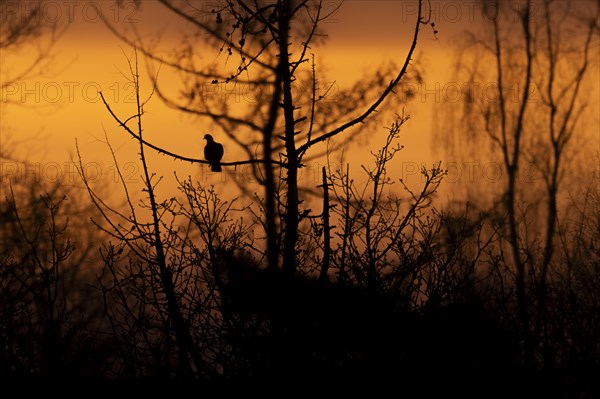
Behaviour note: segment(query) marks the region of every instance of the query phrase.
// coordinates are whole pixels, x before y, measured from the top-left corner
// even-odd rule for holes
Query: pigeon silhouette
[[[224,150],[222,144],[215,142],[213,138],[210,134],[205,134],[204,138],[207,142],[204,150],[204,154],[205,158],[209,163],[211,167],[211,171],[218,172],[222,171],[220,162],[224,154]]]

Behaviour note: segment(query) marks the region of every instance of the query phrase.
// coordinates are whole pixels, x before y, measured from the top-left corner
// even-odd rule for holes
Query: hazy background
[[[272,79],[294,88],[281,108],[296,118],[317,102],[314,126],[323,130],[352,119],[377,98],[404,62],[417,18],[417,1],[323,1],[323,12],[338,11],[319,27],[327,40],[310,41],[318,74],[311,76],[308,62],[292,76],[251,66],[237,84],[211,83],[176,69],[209,70],[210,79],[224,80],[246,60],[217,51],[221,43],[203,36],[212,32],[244,39],[244,29],[273,28],[273,43],[259,59],[269,64],[298,58],[277,55],[291,39],[290,52],[303,48],[296,33],[306,27],[298,14],[286,16],[290,1],[278,2],[279,22],[253,25],[230,4],[222,21],[212,13],[213,1],[165,0],[211,26],[195,30],[156,1],[0,1],[0,380],[44,382],[74,377],[141,379],[145,387],[149,381],[226,381],[248,377],[300,381],[339,375],[355,386],[359,381],[378,386],[388,381],[395,391],[466,397],[600,397],[600,84],[599,1],[503,0],[424,1],[425,17],[409,71],[363,127],[351,127],[327,141],[317,129],[305,158],[288,148],[307,138],[286,132],[286,149],[281,150],[281,119],[264,133],[284,154],[264,152],[265,158],[289,160],[263,188],[253,183],[250,168],[228,166],[213,174],[204,163],[187,164],[146,147],[141,158],[139,143],[119,127],[97,95],[101,91],[120,121],[143,123],[143,139],[181,157],[203,159],[204,135],[208,132],[225,145],[225,162],[262,158],[261,130],[236,121],[262,124],[271,112],[241,87],[261,87],[255,79]],[[132,81],[139,82],[142,101],[151,94],[154,78],[160,91],[139,111]],[[341,149],[330,156],[334,166],[321,175],[324,157],[316,158],[332,143]],[[137,60],[130,43],[137,43],[140,77],[133,80],[130,62]],[[497,4],[506,14],[499,18],[481,12]],[[267,40],[252,32],[252,52]],[[395,113],[411,116],[405,124],[393,124]],[[310,97],[314,81],[326,98]],[[306,161],[296,180],[294,159]],[[272,18],[270,3],[256,18]],[[166,98],[190,113],[169,109]],[[403,150],[395,153],[398,126]],[[497,99],[497,84],[505,91],[504,101]],[[292,123],[308,135],[301,119]],[[224,126],[241,126],[232,135]],[[530,90],[519,87],[531,78]],[[80,164],[86,179],[77,176]],[[222,111],[228,121],[219,125]]]
[[[26,80],[13,81],[14,74],[36,54],[37,42],[18,49],[18,54],[6,51],[1,54],[1,78],[6,85],[2,94],[0,127],[2,143],[20,143],[14,155],[33,164],[34,169],[8,161],[2,162],[2,176],[53,180],[60,176],[75,184],[80,184],[75,168],[75,139],[79,144],[89,177],[103,185],[115,184],[115,170],[104,142],[106,133],[130,182],[138,181],[137,144],[119,129],[102,104],[97,92],[102,90],[118,115],[129,116],[134,110],[133,86],[122,75],[128,76],[126,56],[131,56],[132,50],[112,33],[100,17],[125,32],[137,32],[145,43],[154,43],[155,48],[167,52],[193,30],[155,1],[143,1],[139,9],[127,1],[121,9],[111,2],[67,1],[45,1],[41,17],[66,26],[52,49],[53,59],[42,70],[42,74]],[[402,142],[406,148],[394,164],[396,175],[416,184],[420,182],[419,167],[441,161],[448,167],[449,175],[441,190],[442,198],[452,198],[457,184],[502,184],[498,168],[484,159],[469,159],[442,151],[431,142],[432,132],[443,135],[443,123],[435,123],[438,105],[444,102],[458,102],[464,82],[452,82],[453,65],[465,32],[476,33],[484,16],[480,1],[460,1],[431,1],[431,15],[437,34],[428,26],[422,26],[414,62],[423,74],[423,83],[415,86],[416,94],[403,110],[412,117],[404,127]],[[313,50],[318,68],[327,72],[328,79],[322,86],[333,84],[333,91],[349,87],[365,73],[389,61],[403,62],[416,17],[416,1],[351,1],[325,1],[325,11],[332,11],[339,7],[334,16],[323,25],[328,40]],[[146,107],[145,124],[146,139],[166,149],[184,156],[202,158],[202,137],[211,127],[166,106],[155,96]],[[247,179],[251,176],[242,169],[220,175],[207,174],[206,165],[189,165],[150,152],[150,164],[154,171],[166,177],[160,188],[169,191],[172,187],[172,170],[183,176],[190,174],[212,184],[227,183],[227,179]],[[368,149],[376,149],[387,133],[381,124],[380,134],[366,143],[345,147],[347,160],[357,167],[368,159]],[[598,148],[600,118],[598,108],[599,88],[597,83],[590,91],[592,119],[582,127],[589,130],[591,148]],[[210,95],[229,96],[229,101],[240,102],[253,101],[232,84],[215,86],[206,82]],[[164,67],[160,70],[159,81],[164,90],[176,96],[180,81],[177,74]],[[213,60],[218,65],[225,65],[226,59],[207,46],[205,60]],[[142,93],[149,93],[151,89],[144,60],[140,55],[142,67]],[[319,184],[319,165],[308,165],[302,172]],[[225,161],[239,160],[235,148],[225,142]],[[213,4],[207,1],[202,3],[208,19]],[[490,92],[477,89],[478,95],[491,96]],[[575,2],[584,8],[588,1]],[[477,82],[484,89],[489,82]],[[202,48],[202,41],[198,40],[196,46]],[[5,8],[4,16],[12,11]]]

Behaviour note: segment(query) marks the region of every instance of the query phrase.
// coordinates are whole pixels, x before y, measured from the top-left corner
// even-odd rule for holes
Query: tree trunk
[[[285,122],[285,144],[287,159],[287,200],[286,207],[283,264],[283,271],[292,275],[296,269],[296,245],[298,238],[298,220],[299,210],[298,187],[298,155],[295,142],[294,119],[294,109],[291,84],[292,80],[289,57],[289,21],[291,9],[290,0],[282,0],[280,4],[279,21],[279,48],[280,54],[279,73],[282,79],[283,91],[283,106]]]
[[[323,263],[319,277],[320,281],[325,282],[328,280],[328,270],[330,265],[331,249],[330,223],[329,216],[329,197],[326,168],[325,165],[322,169],[322,175],[323,181],[322,185],[323,189],[323,210],[322,215],[324,240]]]

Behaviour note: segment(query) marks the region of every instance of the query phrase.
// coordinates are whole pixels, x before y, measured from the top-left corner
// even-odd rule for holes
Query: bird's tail
[[[214,172],[221,172],[222,170],[221,165],[217,163],[218,164],[211,164],[211,171]]]

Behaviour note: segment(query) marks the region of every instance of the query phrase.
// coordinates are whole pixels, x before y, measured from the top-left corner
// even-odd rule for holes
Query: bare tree
[[[400,180],[409,199],[406,205],[402,197],[389,193],[391,186],[395,183],[389,175],[388,165],[402,148],[397,142],[401,127],[408,117],[400,117],[389,129],[389,135],[383,147],[373,154],[374,162],[372,166],[363,165],[362,169],[369,179],[366,184],[357,187],[351,179],[349,165],[346,172],[339,170],[330,170],[331,184],[337,207],[333,209],[343,227],[337,234],[341,241],[336,252],[339,256],[336,261],[339,270],[338,281],[342,284],[349,274],[357,285],[366,287],[372,295],[390,290],[395,290],[404,283],[404,279],[408,277],[419,268],[419,262],[403,263],[402,259],[407,257],[407,253],[419,247],[418,241],[427,240],[423,226],[417,226],[423,216],[423,211],[431,205],[432,199],[446,172],[438,164],[429,169],[423,168],[424,183],[419,192],[413,192]]]
[[[210,45],[228,61],[224,68],[214,64],[197,67],[203,49],[194,48],[187,40],[172,56],[162,56],[148,46],[144,46],[141,38],[128,37],[112,27],[114,33],[127,42],[138,47],[147,57],[182,73],[184,77],[184,87],[181,100],[176,100],[156,82],[158,95],[170,106],[214,123],[248,157],[249,161],[222,163],[227,166],[251,162],[256,177],[265,187],[264,201],[268,264],[271,269],[278,269],[280,249],[276,237],[282,236],[283,271],[293,274],[297,267],[296,256],[299,228],[305,214],[300,208],[303,200],[298,184],[298,174],[305,162],[325,152],[314,151],[317,146],[344,132],[353,130],[348,139],[355,137],[367,119],[372,118],[405,77],[416,47],[420,26],[429,22],[424,16],[421,1],[409,50],[401,66],[395,69],[366,78],[349,91],[338,94],[335,102],[329,101],[329,89],[319,87],[321,81],[311,48],[320,41],[321,25],[332,13],[326,13],[323,1],[299,1],[253,2],[241,1],[220,3],[210,10],[200,10],[187,3],[162,0],[161,5],[198,30]],[[207,95],[208,85],[228,85],[256,94],[256,100],[234,108],[223,96]],[[181,159],[191,160],[149,144],[154,149]],[[284,181],[283,193],[277,193],[279,177]],[[279,233],[276,220],[277,216],[282,216],[282,227]],[[254,155],[259,147],[261,156]],[[299,87],[306,90],[293,90]]]
[[[94,344],[88,333],[91,329],[99,328],[100,300],[92,286],[94,281],[95,242],[99,237],[96,230],[89,230],[84,219],[94,214],[94,210],[79,191],[62,180],[47,183],[41,176],[14,176],[3,176],[0,187],[4,197],[0,201],[0,297],[1,341],[0,362],[1,373],[18,377],[33,376],[50,376],[61,377],[82,375],[93,371],[103,356],[93,348]]]
[[[594,56],[593,43],[599,32],[598,20],[600,9],[595,2],[581,3],[545,0],[513,5],[497,1],[482,3],[496,14],[487,20],[483,32],[470,37],[468,46],[462,49],[456,72],[460,78],[472,83],[491,82],[497,90],[497,98],[492,99],[471,91],[465,93],[459,112],[447,113],[451,134],[447,139],[483,153],[481,149],[490,148],[487,154],[501,165],[505,185],[497,204],[504,214],[498,220],[506,226],[506,231],[501,233],[511,253],[511,260],[506,259],[515,287],[517,317],[521,333],[524,364],[530,367],[543,362],[539,359],[540,347],[545,335],[548,285],[552,268],[559,270],[561,265],[554,260],[558,222],[560,218],[559,199],[565,177],[577,173],[572,155],[578,140],[583,139],[582,119],[585,114],[587,97],[585,88],[589,81],[592,65],[598,61]],[[493,69],[480,68],[484,65],[494,65]],[[458,135],[468,138],[464,142]]]
[[[8,95],[13,86],[49,70],[53,61],[52,48],[60,35],[64,32],[65,24],[49,18],[43,14],[43,3],[39,0],[30,0],[19,2],[8,0],[1,0],[0,5],[0,51],[3,55],[0,60],[0,89],[3,93],[2,101],[14,104],[24,105],[23,101],[12,101]],[[23,58],[28,63],[24,66],[20,63],[15,62],[23,50],[27,50],[29,54],[35,54],[31,59]]]
[[[147,195],[148,204],[141,208],[146,210],[149,221],[145,221],[135,206],[122,176],[119,172],[131,214],[126,215],[106,204],[93,189],[84,173],[81,155],[79,153],[80,167],[80,174],[94,204],[100,211],[107,227],[98,226],[125,246],[133,259],[138,258],[142,263],[134,261],[133,265],[143,276],[148,272],[159,288],[150,286],[149,296],[160,292],[164,294],[164,301],[158,300],[154,306],[156,311],[165,313],[161,316],[172,329],[179,358],[179,366],[185,375],[206,375],[212,372],[198,350],[193,338],[190,324],[186,321],[183,311],[183,305],[176,288],[177,271],[170,265],[169,254],[175,244],[173,235],[177,232],[163,218],[169,210],[169,201],[159,203],[154,191],[159,180],[149,169],[146,159],[143,138],[142,118],[144,106],[151,96],[145,101],[141,99],[139,81],[139,71],[136,57],[134,61],[129,60],[131,81],[136,89],[136,110],[134,115],[120,124],[126,131],[139,137],[140,149],[140,160],[143,172],[144,191]],[[108,246],[105,261],[110,266],[114,258],[113,246]],[[122,292],[121,286],[114,269],[110,268],[117,292]],[[135,132],[126,125],[131,121],[135,122]],[[144,326],[142,320],[138,319],[135,325]],[[146,293],[137,299],[144,302]],[[131,270],[126,276],[137,275]],[[128,300],[123,301],[123,303],[128,310]],[[142,330],[142,334],[145,338],[147,332]],[[139,317],[145,318],[145,311]],[[125,228],[121,224],[128,224]]]
[[[0,330],[0,368],[3,376],[50,376],[59,377],[82,375],[93,371],[103,357],[93,348],[95,344],[88,334],[91,329],[98,328],[99,300],[92,288],[94,259],[94,243],[98,238],[97,231],[88,229],[84,220],[94,212],[64,175],[52,176],[43,173],[31,159],[25,159],[17,153],[24,147],[23,142],[9,137],[4,111],[12,105],[27,106],[23,97],[15,100],[14,93],[20,93],[20,85],[34,78],[53,71],[53,47],[66,27],[66,22],[46,17],[43,10],[44,4],[38,0],[19,1],[1,0],[0,6],[0,107],[2,111],[0,131],[0,161],[2,165],[0,209],[0,314],[2,326]],[[24,173],[25,169],[35,173]]]

